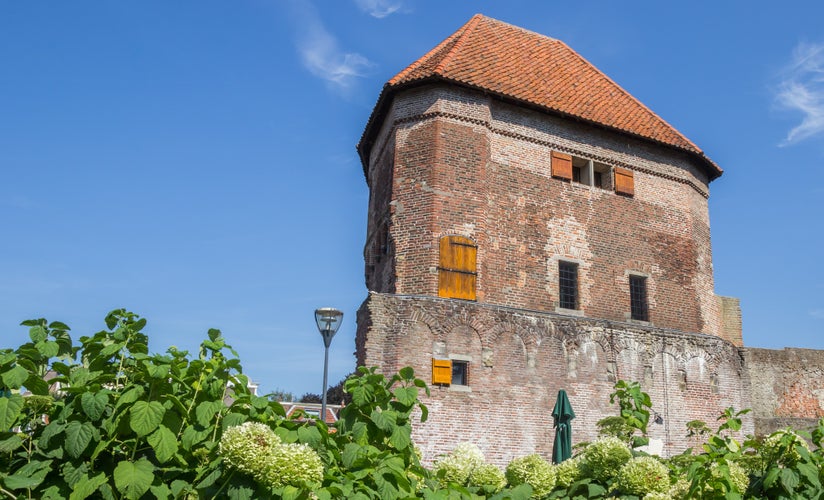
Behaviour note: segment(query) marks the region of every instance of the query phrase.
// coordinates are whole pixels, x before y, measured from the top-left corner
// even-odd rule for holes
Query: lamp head
[[[318,329],[323,338],[325,347],[329,347],[334,336],[338,330],[342,321],[343,316],[343,312],[334,308],[320,308],[315,310],[315,317]]]

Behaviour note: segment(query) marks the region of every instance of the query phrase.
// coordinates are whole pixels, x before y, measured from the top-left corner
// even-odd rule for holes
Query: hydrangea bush
[[[626,443],[620,439],[615,437],[600,438],[593,442],[584,450],[582,466],[585,474],[600,482],[606,482],[613,478],[624,464],[625,464],[633,457],[630,449]]]
[[[618,491],[627,494],[639,496],[643,496],[649,493],[665,493],[670,487],[669,470],[661,461],[651,456],[639,456],[631,459],[619,470],[616,476],[615,485]]]
[[[528,484],[532,487],[533,493],[533,498],[541,498],[548,494],[554,489],[556,481],[555,476],[555,471],[552,465],[537,454],[531,454],[511,461],[506,470],[506,478],[510,485],[516,486],[523,484]]]
[[[508,484],[504,474],[497,466],[487,463],[483,463],[475,467],[470,474],[468,484],[481,490],[487,493],[498,493]]]
[[[467,484],[471,473],[477,467],[485,463],[485,458],[481,450],[474,444],[465,442],[457,445],[453,451],[443,456],[434,463],[434,472],[443,486],[452,483],[463,485]]]
[[[573,483],[581,479],[582,475],[581,467],[582,457],[581,455],[577,455],[560,463],[555,466],[556,476],[556,487],[566,488],[570,487]]]

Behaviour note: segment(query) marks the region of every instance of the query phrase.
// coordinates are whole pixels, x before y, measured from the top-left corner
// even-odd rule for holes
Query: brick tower
[[[696,418],[714,422],[720,408],[748,406],[742,366],[740,313],[737,300],[714,295],[708,207],[709,183],[723,172],[699,148],[560,41],[479,15],[393,78],[384,86],[358,147],[370,193],[367,240],[364,251],[366,283],[370,292],[358,314],[357,352],[359,365],[378,366],[387,374],[408,365],[432,385],[429,421],[416,427],[414,436],[428,461],[462,441],[475,441],[496,464],[534,451],[549,457],[553,438],[551,411],[558,389],[566,389],[578,417],[573,424],[575,441],[594,439],[596,421],[617,411],[607,401],[616,379],[638,380],[650,394],[664,424],[650,426],[651,437],[663,444],[664,453],[678,453],[687,447],[683,424]]]

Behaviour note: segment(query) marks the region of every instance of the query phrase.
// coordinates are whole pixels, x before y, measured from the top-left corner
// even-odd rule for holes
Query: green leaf
[[[69,461],[64,464],[61,470],[62,476],[65,481],[70,487],[74,487],[75,484],[85,477],[86,477],[89,469],[87,464],[85,462],[81,462],[79,466],[76,466],[75,463]]]
[[[181,442],[185,450],[191,450],[209,435],[209,429],[198,430],[193,426],[187,426],[181,437]]]
[[[107,478],[105,473],[101,472],[95,476],[89,478],[84,474],[83,478],[74,485],[69,500],[83,500],[95,494],[99,487],[107,482]]]
[[[208,427],[211,423],[216,413],[225,406],[222,401],[203,401],[195,409],[197,423],[204,427]]]
[[[17,434],[11,434],[10,436],[0,441],[0,453],[7,454],[12,452],[16,449],[22,445],[23,441],[21,437]]]
[[[414,379],[414,370],[411,366],[407,366],[405,367],[400,369],[399,373],[401,377],[405,380],[410,380]]]
[[[190,484],[185,481],[177,479],[177,480],[172,481],[171,486],[171,491],[174,498],[181,498],[182,496],[181,494],[186,491],[191,491]]]
[[[605,495],[607,491],[604,487],[599,484],[592,483],[587,484],[588,496],[590,498],[595,498],[600,497]]]
[[[43,396],[49,395],[49,383],[44,380],[41,376],[35,373],[30,372],[28,377],[23,384],[25,387],[27,389],[36,395]]]
[[[107,393],[101,392],[91,393],[93,392],[84,392],[81,397],[81,406],[85,414],[93,421],[99,420],[105,411],[108,401],[108,397]]]
[[[118,343],[114,343],[106,346],[100,350],[99,355],[104,358],[108,358],[110,357],[119,351],[125,346],[125,342],[120,342]]]
[[[136,401],[130,410],[130,426],[135,433],[139,436],[144,436],[156,430],[162,421],[165,409],[161,403],[156,401],[149,402],[143,401]]]
[[[118,407],[132,403],[136,401],[144,394],[145,390],[140,386],[135,386],[122,393],[117,402],[116,407]]]
[[[794,470],[787,468],[782,468],[780,474],[780,479],[781,483],[787,492],[793,492],[799,483],[799,479],[798,475]]]
[[[211,486],[221,477],[222,473],[221,468],[216,468],[210,472],[206,477],[197,484],[196,489],[203,489],[207,488]]]
[[[35,346],[38,351],[42,355],[46,358],[56,357],[59,351],[59,346],[56,342],[52,341],[45,340],[36,343]]]
[[[32,460],[18,469],[14,475],[2,479],[8,488],[13,489],[34,488],[42,483],[48,473],[53,460],[39,461],[41,460]]]
[[[52,421],[45,427],[40,437],[39,444],[41,448],[48,448],[50,440],[54,437],[62,433],[66,426],[64,423],[56,421]]]
[[[175,498],[171,490],[166,484],[160,483],[162,484],[150,486],[151,493],[158,499],[162,499]]]
[[[397,417],[397,413],[393,411],[383,411],[377,407],[370,415],[370,418],[378,428],[386,432],[391,432],[396,425]]]
[[[234,500],[250,500],[255,498],[255,490],[250,486],[246,484],[239,484],[234,482],[229,485],[226,495],[229,499]]]
[[[150,445],[154,449],[156,457],[159,463],[165,463],[174,456],[178,449],[178,443],[176,435],[163,425],[160,425],[156,431],[149,435],[147,439]]]
[[[154,478],[154,468],[150,462],[144,458],[142,458],[136,462],[121,461],[115,469],[113,474],[116,488],[128,499],[139,499],[142,495],[148,491]]]
[[[89,422],[71,421],[66,427],[65,432],[66,434],[65,449],[72,457],[76,458],[80,457],[88,446],[92,439],[94,432],[93,425]]]
[[[764,476],[763,483],[767,488],[771,488],[772,486],[778,478],[781,469],[780,469],[774,467],[769,469],[768,473]]]
[[[34,488],[40,484],[44,479],[41,477],[33,477],[26,474],[21,474],[19,473],[3,478],[3,481],[6,487],[12,490]]]
[[[376,472],[372,474],[374,480],[377,487],[377,490],[380,496],[381,500],[393,500],[399,498],[400,493],[396,485],[397,479],[390,474],[381,474]]]
[[[57,321],[52,321],[48,326],[49,328],[53,330],[57,330],[70,331],[71,329],[69,326],[64,323]]]
[[[230,427],[236,426],[242,424],[247,420],[247,416],[237,413],[229,413],[223,416],[221,423],[224,431]]]
[[[356,462],[361,455],[361,446],[356,443],[347,443],[341,455],[341,459],[343,464],[345,468],[350,469],[354,468]]]
[[[100,374],[99,372],[91,373],[86,367],[80,366],[75,366],[70,373],[69,378],[70,386],[75,387],[80,387],[84,386],[95,377]]]
[[[407,426],[400,426],[395,428],[389,438],[390,443],[398,450],[403,450],[412,444],[411,437],[411,429]]]
[[[29,375],[28,370],[18,364],[18,365],[2,374],[3,385],[12,389],[19,389],[25,382]]]
[[[298,438],[300,442],[310,445],[314,449],[318,448],[321,442],[322,437],[320,432],[317,427],[302,426],[298,428]]]
[[[0,430],[5,431],[11,429],[16,423],[24,404],[24,398],[18,394],[14,394],[9,397],[0,397]]]
[[[164,364],[158,365],[147,362],[145,362],[147,370],[149,377],[157,379],[164,379],[168,378],[170,371],[170,365]]]
[[[29,328],[29,336],[33,343],[37,343],[46,340],[48,336],[46,331],[41,325],[37,325]]]
[[[17,357],[15,353],[10,351],[6,351],[8,352],[0,352],[0,366],[12,363]]]

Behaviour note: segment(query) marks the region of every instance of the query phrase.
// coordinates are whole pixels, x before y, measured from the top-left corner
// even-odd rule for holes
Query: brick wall
[[[767,434],[784,427],[791,426],[802,429],[814,426],[820,417],[824,417],[824,351],[794,348],[786,348],[779,350],[748,348],[743,351],[751,387],[753,415],[755,423],[755,429],[758,434]]]
[[[739,409],[751,406],[743,388],[743,361],[736,347],[720,338],[618,322],[580,318],[457,300],[372,292],[358,312],[357,355],[359,365],[378,366],[388,375],[405,366],[412,366],[419,377],[431,384],[431,360],[433,356],[469,359],[469,391],[462,387],[432,386],[431,396],[423,399],[430,409],[428,422],[414,425],[414,438],[427,463],[464,440],[477,443],[492,463],[504,466],[513,458],[535,452],[550,458],[553,436],[551,412],[559,389],[566,389],[577,417],[573,422],[573,442],[594,440],[597,420],[617,413],[617,406],[608,404],[615,380],[639,381],[652,398],[654,408],[664,419],[663,425],[649,423],[650,437],[664,441],[664,453],[670,456],[696,444],[686,439],[685,423],[696,418],[713,423],[722,409],[731,406]],[[747,419],[743,433],[752,433],[752,421]]]

